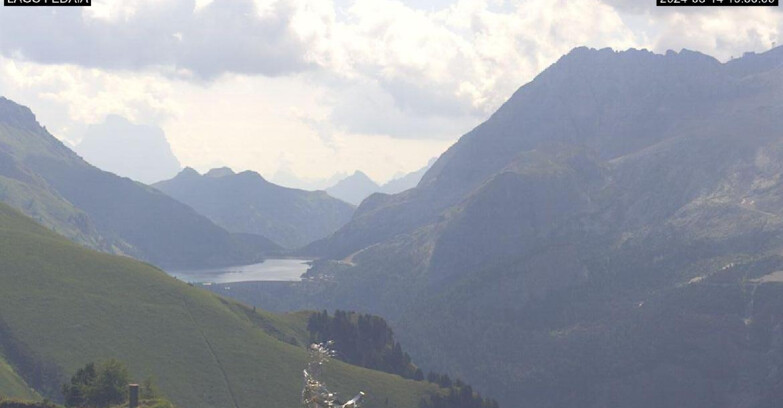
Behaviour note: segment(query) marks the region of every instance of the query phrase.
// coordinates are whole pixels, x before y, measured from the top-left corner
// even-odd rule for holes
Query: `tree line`
[[[64,398],[65,406],[69,408],[106,408],[126,405],[128,401],[128,384],[131,382],[127,367],[120,361],[112,359],[97,364],[89,363],[81,368],[71,377],[70,382],[63,385],[61,390]],[[151,378],[147,378],[140,386],[139,395],[142,407],[155,408],[173,408],[173,404],[166,400],[159,397],[159,393]]]
[[[452,383],[448,376],[440,375],[431,372],[428,376],[431,382],[436,383],[449,390],[443,395],[433,395],[428,399],[424,398],[420,399],[419,408],[499,408],[499,404],[494,399],[488,398],[483,398],[480,393],[474,391],[471,386],[464,383],[459,379]]]
[[[333,349],[336,353],[337,358],[348,363],[376,370],[399,375],[406,378],[420,381],[424,379],[423,372],[412,364],[410,356],[403,351],[399,342],[395,342],[392,330],[383,318],[367,314],[360,314],[338,310],[331,317],[326,310],[322,312],[312,314],[308,322],[307,328],[310,335],[310,342],[321,343],[328,341],[334,341]]]
[[[383,318],[367,314],[336,310],[333,317],[326,310],[311,314],[307,327],[312,343],[334,342],[332,347],[338,359],[356,365],[393,374],[418,381],[427,381],[445,389],[445,393],[420,400],[419,408],[498,408],[498,404],[495,400],[482,397],[480,393],[474,392],[471,386],[458,379],[453,381],[448,375],[431,372],[425,377],[421,369],[414,365],[409,354],[403,351],[399,342],[395,341],[393,331]]]

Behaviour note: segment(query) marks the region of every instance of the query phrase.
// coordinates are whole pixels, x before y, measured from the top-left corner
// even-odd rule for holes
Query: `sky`
[[[162,129],[179,163],[202,171],[226,165],[238,171],[254,170],[269,178],[323,179],[360,169],[381,183],[396,174],[418,170],[497,109],[511,94],[574,47],[646,48],[658,52],[687,48],[705,53],[724,61],[747,52],[762,52],[782,42],[783,14],[778,8],[691,8],[654,7],[654,0],[93,0],[91,8],[0,8],[0,94],[32,108],[51,134],[76,146],[90,128],[115,115],[135,124]]]

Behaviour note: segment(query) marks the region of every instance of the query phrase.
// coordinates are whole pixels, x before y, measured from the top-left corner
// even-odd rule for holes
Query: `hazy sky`
[[[651,49],[658,52],[688,48],[704,52],[725,60],[748,51],[764,51],[780,40],[783,18],[781,10],[768,8],[655,8],[653,0],[230,0],[94,0],[91,8],[0,8],[0,94],[31,107],[55,136],[76,144],[86,128],[112,114],[163,129],[180,163],[202,170],[227,165],[239,170],[253,169],[269,177],[279,171],[292,172],[303,178],[325,178],[337,172],[351,173],[360,168],[381,183],[397,172],[417,170],[490,114],[518,88],[575,46]]]

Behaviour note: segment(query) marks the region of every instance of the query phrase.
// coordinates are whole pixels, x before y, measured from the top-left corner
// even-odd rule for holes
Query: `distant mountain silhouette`
[[[282,187],[269,182],[257,173],[249,171],[236,174],[229,168],[212,169],[204,175],[200,175],[193,169],[187,168],[174,178],[154,185],[155,188],[188,205],[230,231],[235,232],[260,234],[288,248],[298,248],[319,239],[325,238],[348,222],[354,210],[351,205],[331,197],[324,192],[311,192]]]
[[[428,163],[426,166],[418,170],[393,179],[389,181],[380,187],[380,192],[387,194],[397,194],[416,187],[426,173],[432,166],[437,159],[433,158]]]
[[[363,200],[380,189],[380,186],[371,179],[364,173],[357,170],[354,174],[338,182],[333,186],[326,189],[327,193],[336,198],[355,205],[359,205]]]
[[[279,248],[274,244],[261,237],[234,236],[190,208],[143,184],[101,170],[87,163],[41,127],[30,110],[7,99],[0,97],[0,200],[17,208],[46,226],[84,245],[107,252],[125,254],[160,266],[173,267],[184,267],[249,263],[261,260],[264,253]]]
[[[80,143],[73,149],[88,162],[104,170],[148,184],[171,178],[181,170],[181,165],[174,155],[162,129],[158,127],[145,125],[137,125],[120,116],[110,114],[103,123],[89,127]]]
[[[415,187],[420,181],[424,175],[434,163],[436,159],[432,159],[426,166],[416,171],[396,177],[382,185],[379,185],[372,180],[364,173],[360,171],[356,171],[353,175],[347,177],[339,181],[332,186],[326,189],[329,194],[344,201],[358,205],[368,197],[374,193],[395,194],[402,192]]]

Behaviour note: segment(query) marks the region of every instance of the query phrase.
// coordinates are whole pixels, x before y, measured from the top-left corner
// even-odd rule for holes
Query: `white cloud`
[[[671,13],[658,19],[659,33],[654,46],[656,50],[688,48],[704,52],[725,61],[733,57],[739,57],[745,52],[754,51],[761,52],[770,49],[775,42],[779,42],[783,28],[783,15],[775,10],[754,8],[733,8],[700,13]]]
[[[748,50],[763,51],[780,38],[782,15],[779,10],[730,8],[684,10],[654,7],[651,2],[632,0],[260,0],[103,0],[88,8],[48,9],[0,8],[0,92],[32,107],[56,135],[73,140],[82,128],[114,114],[163,127],[180,161],[200,169],[224,165],[271,174],[284,167],[303,177],[324,178],[333,173],[363,169],[380,181],[398,172],[415,170],[489,115],[518,88],[575,46],[665,49],[690,48],[727,59]]]
[[[69,8],[43,10],[39,8],[0,8],[0,51],[5,55],[41,63],[71,63],[92,68],[128,70],[151,69],[165,69],[171,73],[188,74],[200,79],[210,79],[227,72],[269,75],[277,75],[309,69],[309,63],[305,60],[306,46],[291,29],[290,23],[295,11],[287,1],[276,1],[270,5],[271,9],[258,9],[252,0],[217,0],[207,3],[190,0],[147,0],[133,1],[116,0],[106,1],[89,8]]]
[[[454,118],[474,124],[492,112],[518,87],[570,49],[579,45],[610,45],[621,48],[633,45],[633,36],[614,9],[596,0],[573,2],[534,0],[520,2],[514,7],[498,8],[497,1],[477,0],[461,1],[440,10],[425,11],[396,0],[356,0],[340,14],[322,10],[320,19],[310,18],[309,28],[322,34],[310,41],[313,59],[332,75],[337,86],[346,90],[336,101],[335,124],[367,132],[384,133],[399,137],[418,137],[424,133],[439,135],[430,129]],[[377,115],[345,114],[349,109],[370,108],[377,105]],[[366,91],[355,92],[356,86]],[[398,122],[407,118],[406,125]]]
[[[723,61],[750,51],[760,52],[768,50],[774,43],[780,44],[783,30],[783,11],[777,7],[656,7],[654,2],[631,0],[601,0],[615,8],[629,27],[641,41],[641,43],[657,52],[664,52],[670,49],[677,51],[684,48],[702,52],[713,56]]]
[[[180,161],[202,170],[226,164],[238,170],[252,169],[270,177],[283,166],[301,177],[315,179],[326,178],[335,173],[351,173],[357,169],[363,169],[377,179],[386,179],[402,169],[412,169],[445,150],[452,141],[424,139],[397,140],[388,136],[345,131],[332,127],[327,119],[332,108],[321,104],[333,90],[323,87],[317,87],[302,78],[297,77],[273,79],[232,75],[221,79],[208,88],[182,83],[174,90],[181,100],[181,111],[163,126]]]
[[[400,141],[389,136],[346,132],[332,126],[328,120],[332,108],[323,104],[334,89],[317,85],[302,77],[275,78],[228,75],[207,84],[172,79],[159,73],[108,72],[69,65],[43,65],[0,58],[0,94],[33,108],[39,119],[54,135],[75,146],[88,126],[101,123],[109,115],[122,115],[134,122],[155,124],[163,129],[174,152],[181,163],[202,170],[227,165],[239,170],[252,169],[270,177],[284,166],[301,177],[317,179],[361,169],[380,181],[398,172],[416,168],[448,147],[450,140],[413,139]]]
[[[174,114],[177,109],[176,102],[171,99],[172,82],[157,74],[128,72],[114,73],[68,65],[43,65],[0,57],[0,93],[26,105],[30,106],[52,133],[75,144],[81,132],[87,125],[101,122],[107,115],[117,114],[142,123],[157,123]]]

